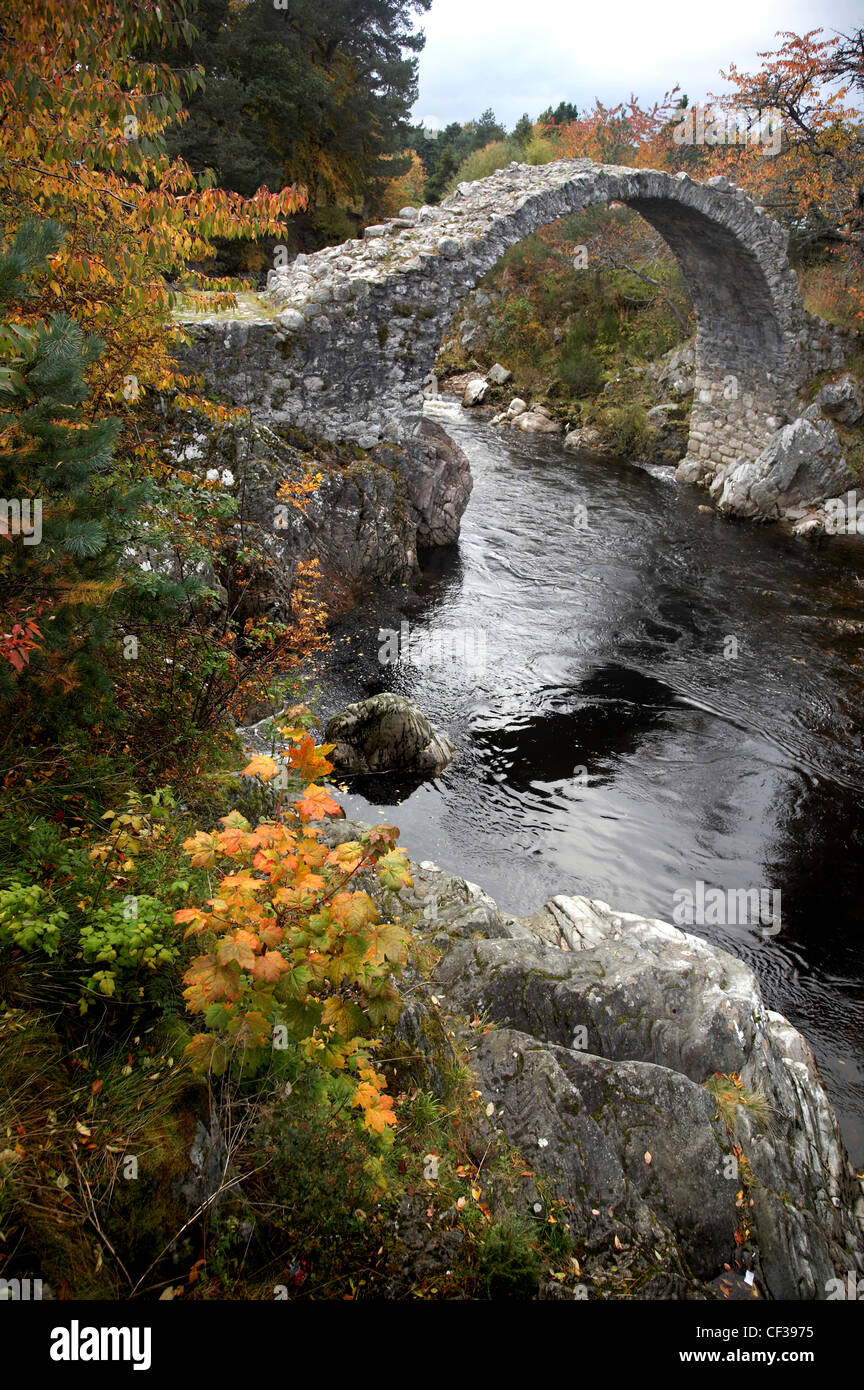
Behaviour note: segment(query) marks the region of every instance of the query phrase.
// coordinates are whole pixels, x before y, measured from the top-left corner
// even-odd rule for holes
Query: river
[[[586,894],[622,909],[671,921],[680,890],[762,888],[781,895],[779,931],[755,923],[686,926],[751,964],[769,1004],[790,1018],[814,1049],[854,1162],[864,1164],[864,953],[861,904],[864,801],[864,538],[809,541],[698,512],[706,494],[674,484],[669,470],[574,457],[558,441],[493,430],[445,398],[427,407],[469,456],[475,484],[458,547],[429,557],[425,573],[414,585],[380,592],[334,629],[334,648],[322,672],[322,714],[386,689],[409,695],[458,747],[457,760],[441,777],[418,786],[390,777],[355,779],[342,799],[347,815],[398,824],[409,852],[480,884],[508,912],[526,914],[557,893]],[[405,633],[417,661],[381,664],[395,649],[379,632]]]

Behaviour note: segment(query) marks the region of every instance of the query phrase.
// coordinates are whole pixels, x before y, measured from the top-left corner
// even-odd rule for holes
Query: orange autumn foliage
[[[350,886],[361,871],[374,872],[383,886],[394,889],[411,882],[405,852],[397,847],[398,829],[378,826],[358,840],[327,850],[314,823],[341,809],[318,780],[333,770],[326,758],[327,745],[317,746],[308,734],[299,745],[280,751],[281,766],[301,784],[293,793],[281,794],[274,819],[254,828],[235,811],[214,833],[196,832],[183,846],[193,867],[218,872],[208,899],[179,910],[174,919],[207,948],[191,962],[184,978],[187,1009],[202,1016],[208,1030],[195,1035],[186,1052],[195,1069],[221,1074],[230,1068],[253,1073],[276,1047],[292,1045],[305,1063],[358,1077],[352,1105],[361,1111],[365,1128],[380,1134],[396,1123],[392,1100],[384,1094],[385,1078],[371,1066],[372,1030],[397,1017],[401,1004],[390,979],[407,958],[407,933],[394,923],[382,923],[370,895]],[[255,754],[243,774],[271,782],[281,770],[278,759]]]

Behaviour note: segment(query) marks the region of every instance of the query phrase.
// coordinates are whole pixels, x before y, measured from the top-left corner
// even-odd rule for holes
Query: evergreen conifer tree
[[[87,720],[111,688],[101,656],[114,631],[116,607],[111,605],[122,584],[119,564],[147,487],[125,485],[115,476],[113,450],[120,422],[113,418],[87,421],[81,408],[88,395],[86,372],[101,350],[101,343],[65,314],[52,315],[48,322],[29,327],[15,321],[26,309],[28,285],[34,275],[46,274],[46,261],[63,243],[63,231],[55,222],[29,218],[21,225],[10,247],[0,257],[0,307],[10,317],[0,325],[0,702],[26,705],[31,691],[39,686],[39,721],[43,726],[73,699],[77,719]]]

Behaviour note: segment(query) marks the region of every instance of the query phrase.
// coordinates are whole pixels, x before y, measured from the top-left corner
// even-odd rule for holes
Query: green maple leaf
[[[378,877],[383,887],[397,889],[402,886],[412,886],[413,882],[409,872],[407,856],[403,850],[393,850],[378,860],[377,867]]]

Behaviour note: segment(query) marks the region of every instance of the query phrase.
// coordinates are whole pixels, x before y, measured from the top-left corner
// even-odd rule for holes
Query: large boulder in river
[[[462,402],[463,406],[468,408],[480,405],[485,401],[489,391],[489,382],[484,378],[475,378],[468,383],[465,389]]]
[[[717,475],[710,488],[720,511],[756,520],[776,520],[791,510],[814,505],[845,492],[854,486],[854,480],[846,464],[842,445],[832,424],[822,416],[819,407],[814,404],[800,417],[776,432],[755,461],[734,463]]]
[[[535,434],[560,434],[563,428],[560,422],[554,419],[546,410],[539,407],[534,407],[529,411],[522,412],[512,419],[512,427],[523,432]]]
[[[335,745],[330,758],[336,768],[342,771],[356,773],[395,771],[410,771],[426,774],[437,774],[452,762],[455,750],[447,738],[435,731],[427,718],[411,700],[387,692],[349,706],[328,721],[324,740]]]
[[[564,447],[577,453],[582,452],[600,457],[616,457],[616,451],[614,447],[600,430],[593,426],[585,426],[575,428],[568,432],[564,441]]]

